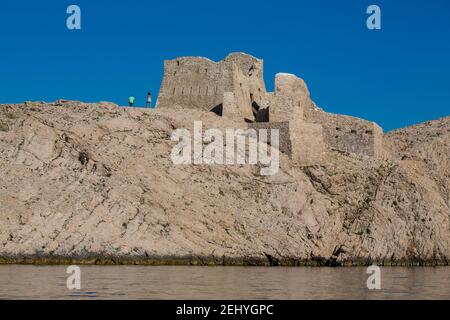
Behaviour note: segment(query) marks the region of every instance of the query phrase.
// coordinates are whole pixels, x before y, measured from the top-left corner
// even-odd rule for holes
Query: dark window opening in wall
[[[352,134],[356,134],[358,132],[356,130],[352,129],[351,132]]]
[[[180,61],[177,60],[177,66],[179,66],[180,65]]]
[[[269,113],[269,108],[260,108],[257,113],[256,116],[256,122],[269,122],[269,117],[270,111]]]
[[[336,131],[340,131],[342,130],[338,127],[336,127]]]
[[[335,139],[338,139],[339,137],[340,136],[335,136]]]
[[[254,117],[254,121],[257,122],[269,122],[269,108],[261,108],[258,103],[254,100],[254,96],[253,93],[250,93],[250,96],[252,111]]]
[[[223,116],[223,106],[224,105],[220,104],[216,106],[211,109],[210,112],[212,112],[219,116]]]
[[[254,122],[258,122],[256,123],[263,122],[269,122],[269,108],[261,108],[258,104],[257,102],[253,101],[253,97],[251,97],[252,101],[252,113],[254,117]]]
[[[252,76],[253,74],[254,69],[255,69],[254,65],[252,65],[249,70],[248,75],[248,76]]]
[[[365,133],[368,134],[373,134],[373,131],[371,130],[366,130]]]
[[[240,87],[242,87],[242,83],[240,83]]]
[[[205,73],[208,73],[208,69],[205,69]]]
[[[173,95],[177,94],[176,93],[176,88],[174,87],[173,91]]]

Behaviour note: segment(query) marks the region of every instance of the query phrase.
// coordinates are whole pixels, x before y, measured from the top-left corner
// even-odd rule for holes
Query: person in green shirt
[[[134,105],[135,99],[134,95],[131,95],[128,100],[129,101],[129,105],[130,107]]]

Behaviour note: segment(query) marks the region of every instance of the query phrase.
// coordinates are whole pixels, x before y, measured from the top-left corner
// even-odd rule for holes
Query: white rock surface
[[[446,118],[385,135],[385,155],[379,159],[327,151],[323,163],[307,167],[297,167],[283,156],[281,171],[273,177],[260,177],[255,166],[174,166],[169,155],[174,144],[169,138],[175,128],[192,128],[194,120],[202,119],[205,127],[224,128],[237,126],[230,120],[202,111],[126,109],[108,103],[94,104],[59,102],[55,104],[0,105],[0,256],[2,262],[68,262],[164,263],[289,264],[365,264],[374,261],[381,264],[418,264],[447,263],[450,256],[450,160],[450,119]]]

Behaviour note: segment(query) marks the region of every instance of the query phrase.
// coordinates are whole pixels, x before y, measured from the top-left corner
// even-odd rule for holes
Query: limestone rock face
[[[108,103],[86,104],[80,102],[60,101],[51,104],[30,102],[25,105],[0,105],[0,261],[28,261],[63,262],[80,260],[90,262],[191,263],[299,265],[304,264],[362,264],[375,262],[389,264],[447,263],[450,255],[450,117],[385,134],[380,157],[369,157],[330,149],[320,154],[320,160],[299,167],[294,160],[282,154],[280,171],[274,176],[260,176],[257,165],[173,165],[170,155],[175,143],[170,136],[178,128],[193,129],[193,122],[202,119],[204,128],[235,128],[241,124],[206,111],[192,109],[188,112],[175,106],[171,109],[150,110],[126,109]],[[319,150],[314,147],[314,128],[302,127],[300,122],[297,129],[300,135],[305,130],[305,154]]]

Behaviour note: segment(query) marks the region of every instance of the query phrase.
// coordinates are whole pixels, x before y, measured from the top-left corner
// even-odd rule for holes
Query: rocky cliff
[[[60,263],[66,262],[89,263],[169,263],[275,265],[349,265],[375,263],[387,265],[414,264],[447,264],[450,257],[450,117],[384,134],[384,153],[379,157],[370,157],[329,150],[322,165],[303,167],[294,166],[287,157],[282,156],[280,172],[273,176],[261,177],[257,166],[245,165],[235,166],[173,165],[170,156],[174,142],[169,138],[175,128],[192,128],[194,120],[202,119],[205,126],[217,128],[236,127],[231,121],[211,113],[194,110],[170,109],[153,110],[120,108],[110,103],[88,104],[62,101],[54,103],[29,103],[18,105],[0,105],[0,258],[1,262]]]

